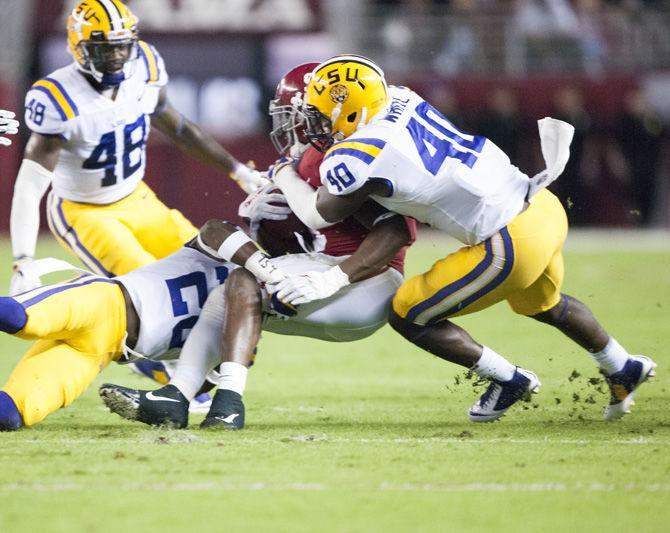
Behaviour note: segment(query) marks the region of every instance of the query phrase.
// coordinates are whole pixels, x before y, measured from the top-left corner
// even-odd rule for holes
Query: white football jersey
[[[448,234],[468,245],[474,245],[492,236],[523,210],[530,179],[511,163],[507,155],[488,139],[461,132],[424,99],[409,89],[402,87],[390,87],[392,100],[387,110],[379,113],[371,122],[343,141],[336,143],[326,154],[320,168],[321,181],[334,195],[346,195],[361,187],[369,180],[382,180],[392,187],[391,197],[372,197],[379,203],[390,210],[416,219]]]
[[[75,62],[37,81],[27,93],[25,101],[25,122],[31,130],[39,134],[61,136],[66,142],[54,172],[53,191],[58,197],[77,202],[100,204],[113,203],[132,193],[145,173],[145,147],[150,128],[150,116],[156,108],[161,87],[167,83],[168,78],[162,58],[152,46],[140,40],[138,46],[139,56],[135,61],[133,75],[121,83],[115,101],[96,91],[79,70]]]
[[[166,258],[139,268],[129,273],[115,278],[127,289],[140,319],[140,328],[138,340],[134,350],[147,357],[153,358],[163,355],[170,350],[177,350],[182,347],[188,334],[195,324],[209,293],[225,281],[230,271],[238,267],[234,264],[218,261],[193,248],[185,246]]]

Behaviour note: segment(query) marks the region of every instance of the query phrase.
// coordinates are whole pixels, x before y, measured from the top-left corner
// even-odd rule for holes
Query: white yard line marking
[[[216,443],[235,445],[244,444],[273,444],[278,441],[282,443],[305,443],[312,442],[316,443],[353,444],[394,444],[420,443],[468,444],[501,444],[524,445],[554,444],[577,445],[642,445],[665,446],[670,445],[670,440],[653,439],[645,437],[635,437],[624,439],[555,439],[549,438],[539,439],[499,438],[437,437],[401,437],[393,438],[375,437],[365,438],[330,437],[326,434],[311,434],[276,436],[265,438],[249,438],[239,437],[223,438],[217,441],[207,439],[188,433],[183,434],[157,431],[155,436],[144,436],[137,438],[112,439],[104,438],[75,438],[47,440],[43,439],[18,440],[16,444],[44,444],[48,442],[57,444],[74,445],[94,444],[99,445],[126,445],[136,443],[144,445],[150,444],[165,445],[192,445],[210,446]]]
[[[530,483],[452,483],[448,484],[432,483],[400,483],[390,482],[352,487],[319,483],[305,483],[301,482],[283,483],[254,482],[248,483],[220,482],[200,482],[196,483],[146,483],[112,485],[113,488],[124,491],[159,492],[222,491],[263,491],[318,492],[332,490],[365,491],[416,492],[469,492],[500,493],[504,492],[517,493],[596,493],[605,492],[630,493],[635,492],[670,493],[670,484],[665,483],[647,484],[638,484],[634,483],[620,484],[593,482],[565,483],[558,482]],[[91,490],[91,484],[65,483],[37,484],[7,483],[0,485],[0,492],[52,493]]]

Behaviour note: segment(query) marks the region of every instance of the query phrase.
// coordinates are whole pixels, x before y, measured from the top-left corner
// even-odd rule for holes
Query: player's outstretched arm
[[[378,273],[388,266],[400,251],[414,242],[415,236],[414,223],[403,216],[392,212],[387,211],[373,219],[371,230],[355,252],[336,268],[340,268],[347,276],[350,283],[360,281]]]
[[[14,119],[15,113],[5,110],[0,110],[0,134],[7,135],[12,135],[18,133],[19,122]],[[7,146],[11,145],[12,141],[8,138],[0,135],[0,145]]]
[[[213,166],[230,175],[246,193],[251,193],[268,182],[258,171],[252,169],[241,163],[216,141],[214,137],[186,118],[174,108],[167,98],[165,87],[162,87],[156,113],[152,116],[152,122],[155,127],[169,138],[182,150],[196,159]]]
[[[58,161],[61,149],[65,141],[59,136],[45,136],[33,132],[26,147],[24,158],[15,182],[10,219],[10,229],[13,255],[14,259],[13,268],[13,274],[10,283],[10,295],[14,295],[40,286],[40,279],[23,271],[23,267],[32,261],[35,253],[40,220],[39,205],[53,178],[53,171]]]
[[[237,227],[223,220],[211,219],[201,228],[197,238],[197,245],[200,250],[218,259],[231,262],[243,267],[254,275],[261,283],[276,284],[286,276],[275,266],[270,259],[249,236]]]

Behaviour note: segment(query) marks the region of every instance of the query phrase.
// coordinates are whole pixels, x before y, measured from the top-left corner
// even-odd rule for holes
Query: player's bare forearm
[[[412,235],[403,216],[397,215],[381,221],[375,226],[352,255],[339,265],[341,270],[349,277],[349,281],[353,283],[365,279],[382,271],[393,259],[402,248],[412,243]]]

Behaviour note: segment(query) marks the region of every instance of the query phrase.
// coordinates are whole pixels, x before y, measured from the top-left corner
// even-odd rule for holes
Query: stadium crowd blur
[[[486,135],[504,149],[521,169],[531,175],[542,168],[536,120],[549,115],[569,121],[577,128],[570,161],[562,177],[552,187],[566,205],[572,225],[641,227],[670,225],[670,0],[269,0],[243,3],[233,0],[127,0],[139,18],[141,37],[154,43],[164,57],[171,77],[168,94],[179,110],[220,137],[236,156],[255,160],[261,166],[271,163],[276,155],[268,139],[267,103],[280,76],[295,64],[322,59],[344,51],[367,55],[382,65],[391,83],[408,85],[423,95],[463,131]],[[22,94],[35,79],[70,61],[64,46],[64,19],[72,0],[0,0],[7,15],[0,23],[0,106],[22,112]],[[148,181],[167,202],[181,208],[196,224],[211,216],[235,216],[235,204],[242,196],[234,189],[219,194],[221,178],[202,166],[194,166],[152,134],[148,163]],[[25,135],[0,158],[0,228],[7,228],[9,198]]]
[[[613,225],[645,227],[668,224],[670,163],[668,78],[657,74],[670,68],[670,1],[661,0],[376,0],[368,13],[379,33],[369,36],[369,45],[382,58],[388,72],[429,71],[439,74],[441,83],[427,83],[425,96],[461,129],[488,136],[526,170],[539,168],[536,123],[538,108],[550,115],[570,122],[576,129],[571,159],[562,177],[552,187],[566,205],[572,225]],[[462,84],[463,78],[482,78],[481,82]],[[472,89],[477,93],[477,103],[469,102]]]

